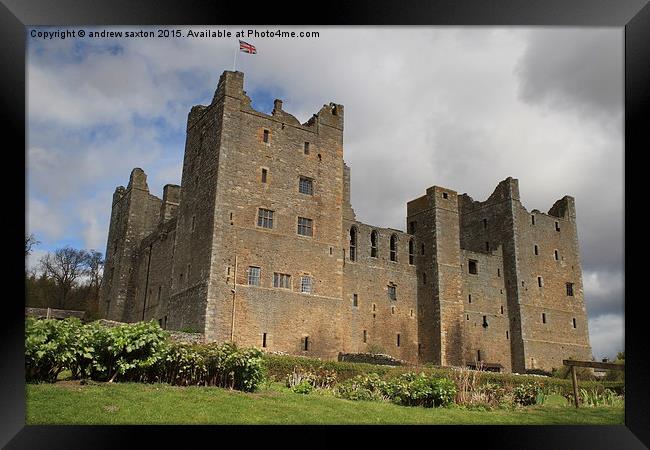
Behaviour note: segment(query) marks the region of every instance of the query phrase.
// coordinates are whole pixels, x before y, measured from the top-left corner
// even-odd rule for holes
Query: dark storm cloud
[[[585,31],[580,29],[567,30],[557,29],[548,29],[531,33],[526,51],[517,69],[518,73],[521,78],[520,95],[523,100],[532,103],[546,103],[557,108],[577,108],[588,114],[599,114],[616,115],[621,113],[623,104],[623,55],[624,49],[623,34],[621,30],[614,31],[610,29],[592,30]]]

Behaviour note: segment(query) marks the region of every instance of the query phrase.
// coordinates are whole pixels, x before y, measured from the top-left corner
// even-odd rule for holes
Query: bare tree
[[[53,253],[49,253],[40,259],[41,268],[46,275],[54,280],[59,292],[57,305],[60,309],[65,305],[70,293],[80,277],[88,273],[88,267],[89,253],[84,250],[79,250],[68,247],[58,249]]]
[[[37,240],[34,234],[32,233],[33,234],[26,235],[25,238],[25,256],[27,256],[32,253],[31,252],[33,247],[41,243],[41,242]]]
[[[87,253],[86,266],[86,273],[90,280],[90,285],[92,296],[87,305],[86,310],[91,314],[96,314],[98,310],[100,286],[101,286],[104,261],[102,253],[92,249]]]

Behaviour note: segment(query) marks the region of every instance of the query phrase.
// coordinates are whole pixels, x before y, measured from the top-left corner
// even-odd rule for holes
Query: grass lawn
[[[624,424],[624,407],[582,407],[578,409],[568,405],[561,396],[548,396],[544,405],[512,409],[499,409],[488,411],[468,410],[456,407],[436,408],[405,407],[383,402],[355,402],[315,393],[307,395],[295,394],[278,382],[267,385],[255,394],[210,387],[176,387],[163,384],[113,383],[95,383],[80,385],[78,381],[60,381],[54,384],[27,384],[27,425],[56,424],[528,424]]]

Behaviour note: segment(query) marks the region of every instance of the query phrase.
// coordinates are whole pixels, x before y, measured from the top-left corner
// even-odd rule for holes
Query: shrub
[[[541,387],[538,383],[534,382],[526,382],[528,383],[523,383],[517,386],[513,389],[514,401],[518,404],[524,406],[533,405],[537,403],[542,393]]]
[[[295,393],[304,394],[310,394],[314,389],[313,385],[309,382],[306,380],[304,380],[299,383],[293,387],[292,391]]]
[[[55,319],[40,320],[29,317],[26,320],[25,364],[27,381],[36,381],[55,382],[59,373],[73,365],[79,350],[79,336],[81,332],[81,322],[76,317],[60,321]]]
[[[381,379],[376,373],[371,373],[366,375],[359,375],[352,379],[338,385],[335,390],[335,395],[341,398],[358,401],[359,400],[383,400],[387,399],[387,383]]]
[[[428,376],[423,373],[417,374],[407,373],[394,380],[390,384],[387,388],[388,394],[392,401],[398,404],[409,406],[417,406],[430,407],[447,406],[453,402],[456,395],[457,389],[454,382],[445,378],[436,378]]]

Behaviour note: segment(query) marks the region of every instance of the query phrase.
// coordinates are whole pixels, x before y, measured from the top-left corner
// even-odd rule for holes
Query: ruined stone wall
[[[417,292],[418,280],[415,251],[417,247],[415,238],[403,232],[391,229],[374,227],[361,223],[345,220],[344,224],[345,236],[347,240],[346,259],[344,265],[344,284],[343,303],[349,315],[346,319],[349,343],[346,347],[347,351],[365,353],[371,350],[388,354],[396,358],[414,363],[418,362]],[[351,260],[350,233],[353,226],[356,232],[355,259]],[[396,261],[390,260],[390,244],[391,236],[396,236]],[[376,257],[371,256],[371,234],[374,230],[377,234]],[[396,300],[389,298],[388,285],[395,284]],[[409,241],[413,241],[413,258],[409,256]],[[357,297],[357,306],[353,305],[355,293]],[[399,333],[399,347],[396,341]]]
[[[146,175],[142,169],[137,168],[132,171],[127,188],[118,187],[114,194],[109,234],[107,242],[106,257],[103,286],[100,295],[100,303],[103,307],[104,317],[114,320],[125,321],[130,319],[130,311],[133,305],[137,280],[135,268],[138,264],[138,250],[143,239],[154,231],[158,223],[161,205],[161,200],[150,193],[146,180]]]
[[[503,276],[503,267],[502,248],[498,247],[494,251],[486,252],[474,252],[467,250],[461,250],[463,277],[462,296],[465,310],[463,356],[465,362],[478,362],[480,353],[480,361],[488,363],[497,363],[502,365],[504,371],[511,372],[510,329],[505,284]],[[476,273],[470,273],[468,269],[468,261],[476,262]]]
[[[464,324],[463,319],[464,309],[461,295],[462,283],[459,238],[458,197],[456,191],[436,186],[427,189],[426,197],[408,203],[407,208],[409,231],[413,231],[419,242],[425,244],[425,253],[418,263],[418,271],[431,271],[432,285],[418,285],[418,301],[423,313],[420,333],[424,360],[443,365],[463,365],[463,338]]]
[[[163,328],[167,328],[168,317],[167,304],[170,296],[172,267],[174,247],[174,237],[176,226],[176,219],[172,219],[160,224],[156,231],[142,241],[139,252],[138,264],[136,270],[137,281],[134,301],[130,316],[130,321],[148,321],[155,318]]]
[[[215,211],[210,289],[207,308],[206,339],[221,341],[233,338],[238,344],[261,346],[265,332],[268,349],[335,358],[342,346],[343,321],[338,318],[342,311],[342,255],[341,241],[343,186],[343,159],[342,150],[343,107],[339,105],[326,105],[304,126],[282,109],[281,102],[276,101],[273,113],[269,115],[253,110],[243,90],[243,73],[225,72],[214,99],[223,105],[223,126],[220,144],[219,172]],[[267,228],[258,226],[258,212],[260,208],[273,210],[273,227]],[[302,236],[297,233],[298,217],[312,219],[312,236]],[[274,272],[290,275],[291,283],[288,289],[273,286]],[[248,286],[248,271],[250,266],[260,267],[260,286]],[[313,179],[313,194],[299,193],[299,180],[301,176]],[[309,276],[313,279],[312,293],[300,293],[300,276]],[[264,183],[261,176],[263,168],[267,175]],[[306,336],[308,350],[303,350]],[[236,286],[232,283],[236,269]],[[310,149],[304,152],[307,141]]]
[[[573,198],[564,196],[546,215],[538,211],[529,212],[520,204],[517,209],[518,235],[518,255],[520,263],[520,303],[526,368],[549,370],[562,367],[562,360],[570,358],[590,360],[592,356],[589,344],[587,315],[585,306]],[[573,296],[567,295],[567,283],[573,283]]]

